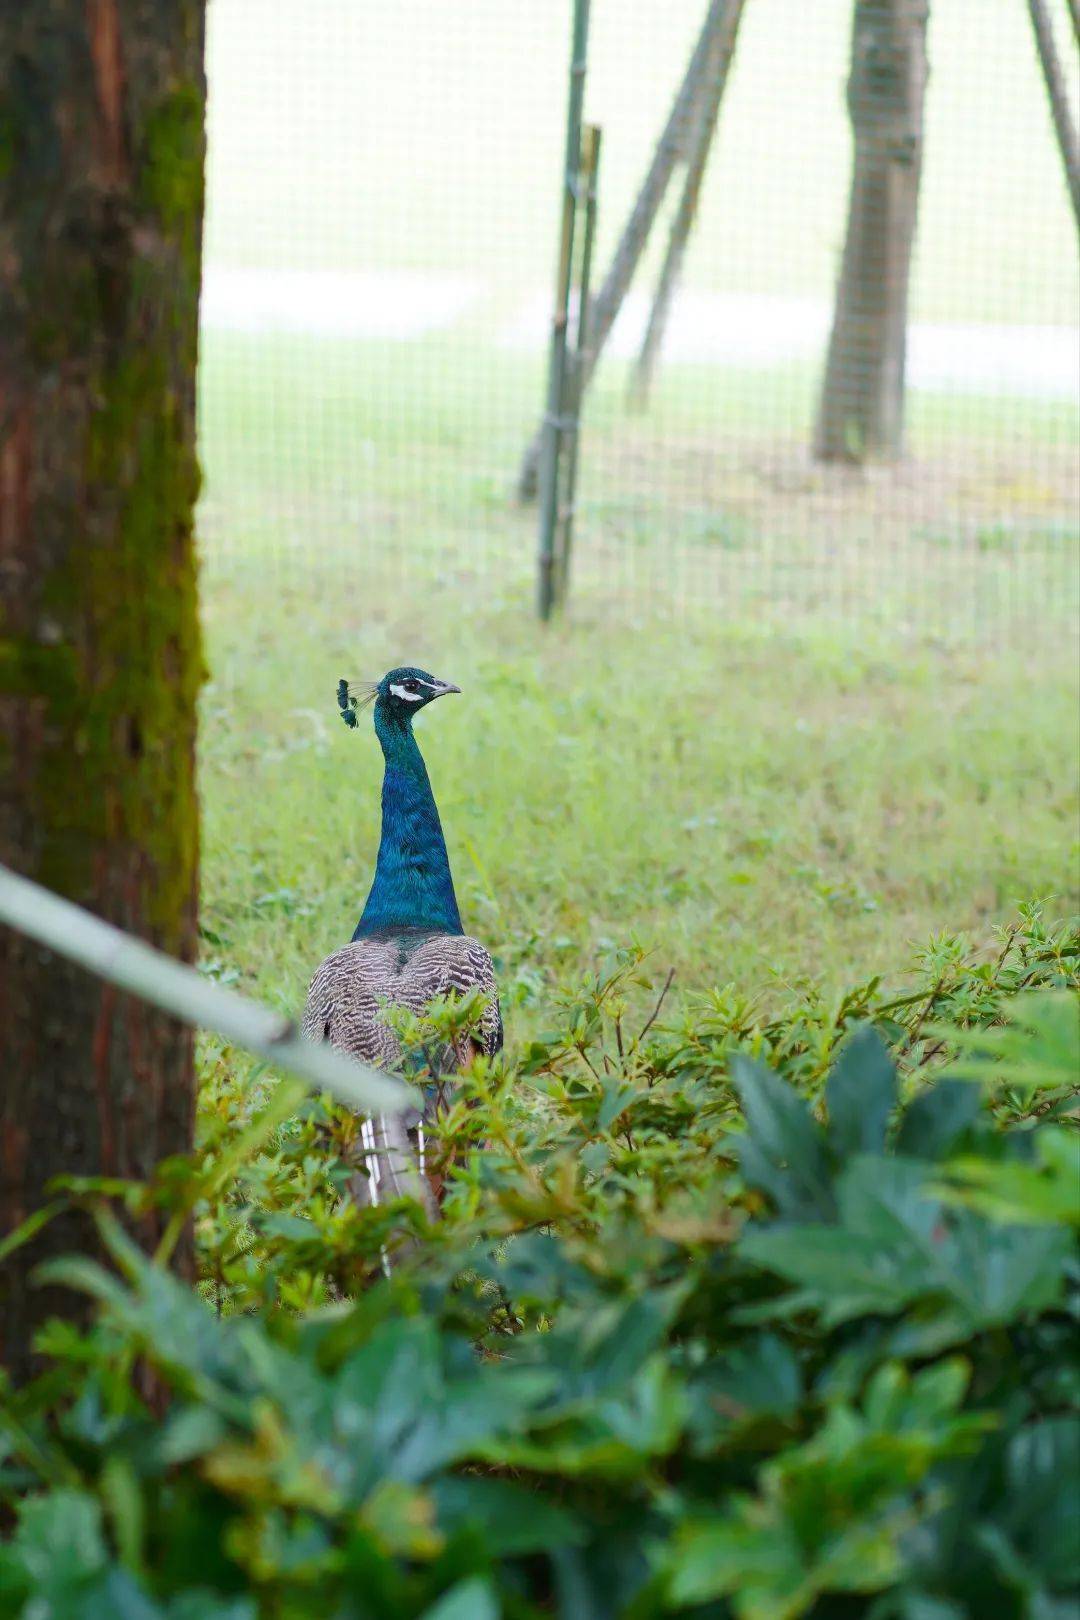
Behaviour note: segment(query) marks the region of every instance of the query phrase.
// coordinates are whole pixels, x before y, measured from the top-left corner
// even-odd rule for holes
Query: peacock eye
[[[407,690],[415,692],[419,690],[419,683],[414,679],[410,679],[405,682]]]

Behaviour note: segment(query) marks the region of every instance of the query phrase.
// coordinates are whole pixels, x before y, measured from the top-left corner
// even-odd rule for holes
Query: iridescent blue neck
[[[388,930],[417,928],[452,934],[463,934],[443,834],[428,775],[408,718],[401,719],[385,710],[381,700],[376,703],[374,719],[385,762],[382,796],[382,828],[375,877],[353,939]]]

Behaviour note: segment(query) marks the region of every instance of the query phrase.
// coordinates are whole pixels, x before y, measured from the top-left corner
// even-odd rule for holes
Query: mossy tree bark
[[[923,104],[928,71],[926,54],[927,0],[855,0],[848,102],[855,147],[846,236],[816,435],[816,452],[822,458],[860,462],[871,457],[892,458],[902,450],[909,276],[917,214],[923,146]]]
[[[195,704],[201,674],[192,519],[198,479],[195,449],[195,377],[204,172],[204,0],[35,0],[33,5],[0,5],[0,860],[184,960],[194,954],[197,858],[194,758]],[[194,1091],[190,1034],[174,1022],[0,927],[0,1232],[10,1229],[44,1201],[47,1181],[61,1173],[144,1178],[161,1158],[190,1146]],[[4,1360],[24,1371],[35,1324],[72,1300],[28,1285],[29,1270],[48,1254],[86,1245],[85,1229],[75,1215],[54,1222],[4,1266],[0,1334]]]

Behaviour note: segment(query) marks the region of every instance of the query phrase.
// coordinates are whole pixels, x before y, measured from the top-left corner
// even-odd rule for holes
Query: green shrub
[[[430,1229],[412,1205],[358,1211],[339,1199],[356,1123],[325,1101],[303,1105],[266,1084],[255,1116],[232,1078],[230,1053],[208,1053],[200,1155],[125,1198],[195,1206],[203,1278],[195,1292],[137,1251],[92,1185],[76,1189],[94,1208],[116,1270],[77,1257],[51,1267],[52,1280],[90,1291],[100,1308],[89,1332],[54,1323],[44,1334],[45,1373],[4,1400],[0,1487],[15,1516],[0,1550],[0,1613],[28,1620],[262,1620],[506,1620],[870,1615],[875,1620],[1067,1619],[1080,1573],[1078,1381],[1072,1343],[1080,1171],[1073,1111],[1080,1063],[1076,1000],[1080,940],[1030,908],[985,962],[958,940],[936,940],[901,995],[869,982],[831,1006],[809,993],[780,1015],[718,992],[671,1027],[627,1028],[627,987],[645,968],[630,958],[563,998],[555,1031],[534,1043],[513,1068],[476,1068],[442,1132],[460,1158],[442,1220]]]

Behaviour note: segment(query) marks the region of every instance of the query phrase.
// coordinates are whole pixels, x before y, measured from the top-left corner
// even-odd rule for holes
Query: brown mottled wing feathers
[[[381,1016],[381,1003],[387,1002],[419,1015],[437,997],[479,990],[488,994],[488,1003],[477,1030],[481,1050],[491,1057],[502,1047],[502,1028],[492,960],[483,946],[467,936],[424,934],[413,940],[399,936],[372,936],[345,945],[325,959],[311,981],[303,1022],[304,1033],[315,1039],[327,1041],[361,1060],[390,1068],[400,1056],[398,1041]]]
[[[341,947],[324,960],[311,981],[302,1026],[307,1037],[326,1041],[359,1060],[383,1068],[394,1068],[401,1056],[399,1042],[382,1015],[386,1004],[402,1007],[419,1016],[434,998],[479,990],[488,996],[477,1026],[457,1051],[442,1054],[447,1072],[466,1063],[477,1049],[492,1057],[502,1046],[502,1023],[492,961],[484,947],[467,935],[370,936]],[[360,1202],[376,1202],[401,1190],[394,1164],[404,1150],[405,1131],[400,1123],[378,1115],[363,1125],[367,1177],[353,1177],[352,1195]],[[423,1125],[414,1120],[409,1135],[423,1167]]]

